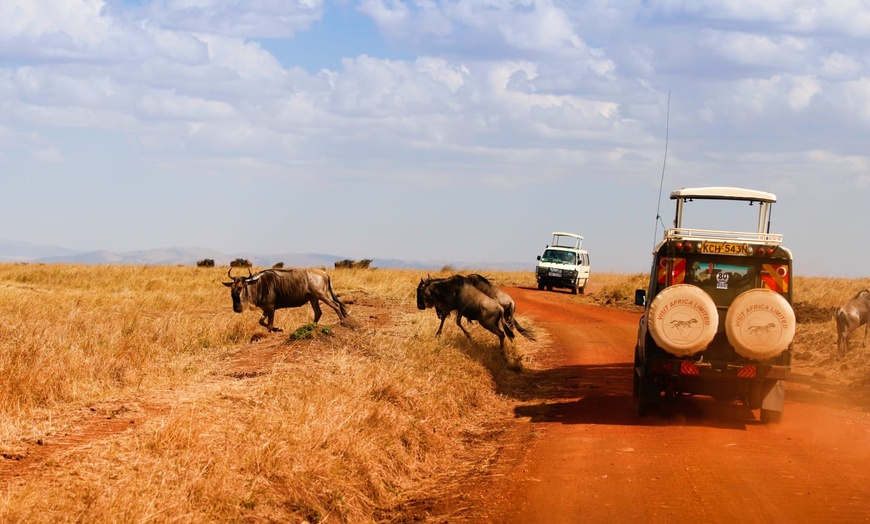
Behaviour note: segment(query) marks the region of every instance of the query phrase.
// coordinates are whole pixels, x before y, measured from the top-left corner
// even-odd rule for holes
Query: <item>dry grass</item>
[[[820,277],[796,277],[795,282],[794,301],[798,322],[794,348],[794,365],[805,374],[827,383],[854,389],[855,397],[864,397],[863,392],[870,383],[870,348],[864,348],[861,344],[865,327],[861,327],[850,337],[852,352],[842,359],[837,359],[835,310],[849,301],[858,291],[870,288],[870,278],[856,279],[844,279]]]
[[[233,314],[224,281],[226,268],[49,266],[0,264],[0,456],[0,522],[392,522],[425,517],[425,507],[415,514],[415,502],[438,499],[466,475],[485,468],[502,424],[512,417],[512,403],[497,394],[495,384],[507,371],[492,335],[476,330],[470,343],[455,328],[434,339],[438,322],[433,311],[416,311],[415,292],[421,271],[347,269],[332,271],[334,289],[351,308],[353,322],[343,327],[329,308],[310,338],[291,340],[290,332],[311,322],[310,307],[279,311],[275,323],[288,331],[251,344],[252,335],[262,332],[255,313]],[[798,278],[794,286],[799,320],[795,369],[814,380],[846,385],[866,385],[870,366],[869,349],[859,347],[843,361],[836,360],[836,338],[830,311],[870,284],[870,280]],[[633,308],[634,289],[647,287],[647,275],[594,274],[592,284],[597,290],[583,300]],[[482,272],[500,285],[535,286],[531,272]],[[39,442],[49,451],[33,469],[12,474],[14,459],[40,452]],[[516,346],[527,362],[534,357],[534,345],[518,337]],[[446,277],[452,270],[430,274]]]
[[[374,522],[408,514],[409,502],[438,496],[449,483],[473,470],[488,436],[510,415],[507,401],[494,393],[493,376],[506,371],[493,338],[476,332],[472,343],[453,330],[436,340],[437,321],[433,311],[417,312],[414,295],[420,272],[351,269],[332,272],[334,288],[351,307],[354,328],[339,325],[333,311],[325,309],[321,327],[308,339],[292,341],[289,332],[310,322],[310,307],[280,311],[275,322],[289,331],[250,345],[251,336],[261,331],[255,313],[232,314],[228,291],[221,284],[227,268],[0,265],[0,448],[3,457],[24,458],[39,442],[57,451],[36,470],[6,477],[0,501],[0,522],[188,522],[245,521]],[[136,431],[101,430],[100,420],[132,425]],[[522,277],[505,272],[494,276],[504,284]]]

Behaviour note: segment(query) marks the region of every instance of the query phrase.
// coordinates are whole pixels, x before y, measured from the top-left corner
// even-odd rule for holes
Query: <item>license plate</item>
[[[562,276],[562,274],[560,270],[550,270],[548,274],[549,276],[560,277]]]
[[[747,255],[751,254],[751,248],[746,244],[739,244],[723,242],[703,242],[700,247],[699,252],[703,254],[715,254],[738,255]]]

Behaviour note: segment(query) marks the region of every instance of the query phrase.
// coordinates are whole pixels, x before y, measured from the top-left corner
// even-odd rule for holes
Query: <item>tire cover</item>
[[[668,353],[679,357],[692,355],[706,349],[717,333],[719,321],[718,311],[711,297],[701,289],[695,286],[686,284],[678,284],[667,287],[655,297],[650,306],[648,322],[651,335],[657,344]]]
[[[734,299],[726,315],[725,326],[727,338],[738,354],[752,360],[763,360],[776,357],[786,350],[794,338],[796,323],[794,311],[786,299],[778,293],[765,289],[752,289],[741,294]]]

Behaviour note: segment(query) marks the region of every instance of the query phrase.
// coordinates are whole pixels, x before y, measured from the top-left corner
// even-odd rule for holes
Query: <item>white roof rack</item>
[[[665,239],[689,239],[703,241],[733,241],[752,242],[770,244],[782,244],[783,235],[760,232],[741,232],[710,230],[679,228],[670,228],[665,231]]]
[[[552,232],[552,241],[550,247],[560,247],[573,249],[580,250],[584,236],[566,232]]]
[[[670,195],[670,199],[708,199],[737,200],[761,202],[771,203],[776,202],[776,196],[768,192],[732,187],[701,187],[699,188],[685,188],[673,191]]]

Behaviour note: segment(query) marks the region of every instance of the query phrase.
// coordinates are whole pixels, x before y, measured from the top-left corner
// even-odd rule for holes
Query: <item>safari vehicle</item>
[[[792,254],[782,243],[782,235],[770,233],[771,207],[777,200],[773,193],[724,186],[674,190],[669,197],[677,202],[674,227],[665,231],[654,252],[649,289],[636,291],[635,304],[646,306],[640,322],[634,361],[634,394],[641,416],[656,406],[667,413],[679,395],[706,395],[722,401],[740,400],[751,409],[759,409],[762,423],[780,422],[782,414],[786,381],[790,372],[795,321],[792,305]],[[683,226],[684,209],[690,202],[715,200],[736,202],[758,207],[757,230],[749,232],[687,228]],[[734,212],[734,203],[726,204]],[[725,216],[716,216],[717,224]]]
[[[552,244],[547,245],[542,255],[537,256],[536,278],[539,290],[551,290],[555,287],[570,289],[573,294],[584,293],[589,277],[590,271],[589,256],[587,251],[581,249],[583,237],[572,233],[560,232],[552,232]]]

